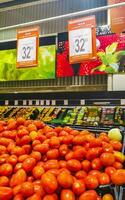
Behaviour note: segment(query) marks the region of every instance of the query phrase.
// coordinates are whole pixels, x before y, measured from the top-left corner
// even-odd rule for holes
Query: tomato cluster
[[[101,200],[96,191],[95,190],[98,186],[112,183],[119,185],[125,184],[125,171],[123,168],[124,157],[117,153],[122,150],[122,143],[114,140],[109,140],[107,133],[101,133],[98,138],[92,133],[86,130],[81,131],[75,130],[69,127],[59,127],[53,128],[44,124],[44,123],[40,121],[26,120],[22,118],[18,118],[17,120],[11,119],[6,122],[4,121],[0,121],[0,200],[25,200],[23,199],[32,200],[75,200]],[[112,200],[112,198],[108,199]]]

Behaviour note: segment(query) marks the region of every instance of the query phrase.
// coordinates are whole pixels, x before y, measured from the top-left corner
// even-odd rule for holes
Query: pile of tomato
[[[24,118],[18,118],[17,120],[13,119],[9,119],[8,121],[0,121],[0,200],[44,200],[114,200],[112,196],[109,193],[102,197],[97,194],[96,189],[101,185],[106,185],[111,184],[120,185],[125,184],[125,169],[123,169],[124,161],[123,155],[117,156],[116,152],[120,152],[122,148],[122,144],[121,142],[109,139],[107,134],[103,132],[97,137],[92,133],[86,130],[81,131],[75,130],[69,127],[59,127],[53,128],[44,124],[42,121],[25,120]]]

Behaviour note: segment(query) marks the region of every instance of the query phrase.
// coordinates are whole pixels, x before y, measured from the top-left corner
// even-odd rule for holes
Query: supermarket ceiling
[[[37,2],[40,3],[46,3],[54,1],[59,1],[57,0],[34,0],[36,1],[32,0],[0,0],[0,12],[2,8],[4,9],[14,7],[18,6],[17,7],[22,5],[26,6],[24,5],[33,4],[31,3],[36,4]]]

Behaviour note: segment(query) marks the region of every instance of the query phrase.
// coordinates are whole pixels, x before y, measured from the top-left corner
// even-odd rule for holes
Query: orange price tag
[[[81,18],[73,20],[70,20],[68,24],[69,45],[69,61],[71,64],[75,63],[79,63],[85,60],[91,59],[96,57],[96,21],[95,16],[91,16],[89,17]]]
[[[39,27],[33,27],[31,28],[27,28],[21,29],[17,31],[17,68],[21,68],[37,66],[38,64],[38,55],[39,39]]]
[[[117,33],[123,33],[121,32],[125,31],[125,6],[124,6],[122,7],[121,7],[110,9],[110,18],[111,28],[112,32]],[[125,2],[125,0],[108,0],[108,3],[111,4],[115,4]]]

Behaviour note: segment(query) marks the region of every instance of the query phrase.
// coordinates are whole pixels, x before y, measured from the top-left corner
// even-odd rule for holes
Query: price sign
[[[35,28],[23,29],[18,31],[17,34],[17,66],[18,68],[31,67],[38,65],[38,54],[39,38],[39,28],[37,27],[33,27]]]
[[[79,19],[74,20],[70,20],[68,25],[69,35],[69,60],[71,64],[76,63],[78,63],[88,59],[94,58],[96,55],[96,28],[95,30],[96,25],[95,16],[90,16],[92,17],[87,17]]]

